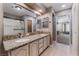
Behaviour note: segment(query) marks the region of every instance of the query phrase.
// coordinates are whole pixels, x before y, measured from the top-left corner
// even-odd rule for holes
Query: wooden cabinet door
[[[30,56],[38,56],[38,41],[36,41],[31,43],[30,44]]]
[[[14,56],[28,56],[28,45],[21,47],[16,49],[12,51],[11,50],[11,55]]]
[[[42,51],[44,50],[44,38],[43,38],[39,40],[39,54],[43,52]]]
[[[48,35],[47,37],[47,46],[51,45],[50,44],[50,39]]]
[[[50,43],[49,36],[48,36],[44,38],[44,49],[46,49],[49,45]]]

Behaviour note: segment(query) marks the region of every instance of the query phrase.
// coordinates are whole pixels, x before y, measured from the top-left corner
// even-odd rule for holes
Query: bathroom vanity
[[[50,44],[50,38],[49,34],[43,33],[44,34],[40,34],[30,35],[30,36],[17,39],[11,40],[3,41],[3,46],[4,44],[5,51],[7,51],[8,55],[11,56],[38,56],[42,54]]]

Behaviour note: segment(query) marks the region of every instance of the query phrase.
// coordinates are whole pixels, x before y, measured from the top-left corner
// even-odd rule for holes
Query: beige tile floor
[[[67,45],[62,44],[58,43],[54,43],[56,44],[52,44],[50,47],[49,46],[45,52],[44,50],[44,53],[40,56],[70,56],[70,49],[68,48],[71,48]]]

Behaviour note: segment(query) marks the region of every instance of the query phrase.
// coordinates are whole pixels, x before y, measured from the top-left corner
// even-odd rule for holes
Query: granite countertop
[[[25,44],[27,44],[35,40],[37,40],[43,37],[49,35],[47,34],[35,34],[37,35],[33,35],[26,37],[20,38],[11,40],[3,41],[3,46],[4,44],[5,51],[8,51],[12,49],[16,48]]]

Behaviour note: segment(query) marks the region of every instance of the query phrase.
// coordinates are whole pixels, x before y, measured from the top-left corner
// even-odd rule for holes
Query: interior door
[[[27,20],[27,24],[28,32],[32,32],[32,20]]]

